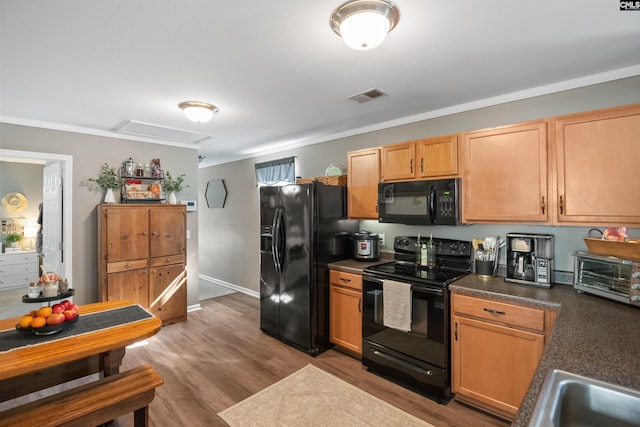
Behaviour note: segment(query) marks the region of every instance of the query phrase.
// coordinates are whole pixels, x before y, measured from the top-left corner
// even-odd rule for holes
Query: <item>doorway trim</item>
[[[61,162],[63,166],[63,245],[62,249],[63,253],[63,270],[60,275],[67,278],[70,283],[73,284],[72,275],[73,277],[72,258],[73,212],[72,196],[73,156],[68,155],[27,151],[0,149],[0,160],[15,161],[15,162],[28,163],[35,161],[45,164],[55,162]]]

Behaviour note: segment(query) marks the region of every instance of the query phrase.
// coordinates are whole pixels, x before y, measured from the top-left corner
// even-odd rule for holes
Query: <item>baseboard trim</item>
[[[198,303],[193,305],[187,306],[187,313],[200,310],[201,309],[201,305]]]
[[[240,292],[258,299],[260,297],[259,292],[237,285],[209,276],[203,274],[199,274],[199,279],[201,279],[215,284],[235,291]]]

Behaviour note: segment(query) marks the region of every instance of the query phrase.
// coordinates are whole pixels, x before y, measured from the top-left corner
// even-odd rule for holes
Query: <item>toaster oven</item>
[[[574,288],[579,292],[586,292],[638,307],[640,307],[640,261],[628,260],[610,256],[604,256],[581,252],[575,253]]]

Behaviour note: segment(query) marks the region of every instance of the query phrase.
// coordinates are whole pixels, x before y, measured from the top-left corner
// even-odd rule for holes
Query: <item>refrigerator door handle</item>
[[[284,226],[284,210],[280,209],[279,221],[278,228],[278,263],[281,274],[283,270],[284,258],[285,235]]]
[[[277,208],[273,218],[272,228],[271,250],[273,262],[277,273],[279,273],[278,257],[277,250],[278,246],[277,241],[278,237],[277,230],[278,222],[279,210]]]
[[[282,273],[282,255],[281,251],[282,225],[283,210],[280,208],[276,210],[276,214],[274,220],[274,224],[273,233],[274,237],[273,241],[274,245],[274,251],[273,249],[275,267],[278,273]]]

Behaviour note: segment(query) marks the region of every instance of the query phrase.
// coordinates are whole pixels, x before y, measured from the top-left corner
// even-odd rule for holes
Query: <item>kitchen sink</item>
[[[621,427],[640,427],[640,392],[627,388],[560,370],[552,370],[545,378],[528,427],[608,427],[612,426]]]

